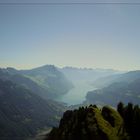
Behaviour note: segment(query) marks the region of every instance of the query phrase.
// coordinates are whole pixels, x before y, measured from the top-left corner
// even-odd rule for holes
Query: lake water
[[[82,103],[85,99],[87,92],[90,91],[97,89],[85,82],[77,82],[79,83],[75,83],[75,87],[72,89],[66,94],[59,99],[59,101],[61,101],[68,104],[69,105],[74,105]]]

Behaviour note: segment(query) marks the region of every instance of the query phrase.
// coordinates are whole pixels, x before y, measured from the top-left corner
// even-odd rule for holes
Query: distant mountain
[[[82,107],[77,110],[72,111],[70,110],[66,111],[64,114],[62,119],[61,120],[58,128],[54,128],[47,137],[46,140],[128,140],[127,134],[124,127],[124,123],[122,118],[119,113],[110,107],[106,106],[101,109],[96,107],[95,105],[91,105],[88,107]]]
[[[61,96],[65,94],[72,88],[73,88],[73,84],[65,77],[63,73],[58,70],[55,66],[51,65],[47,65],[40,67],[30,70],[17,70],[13,68],[1,69],[0,70],[0,79],[7,80],[9,80],[13,82],[21,85],[30,90],[34,93],[44,98],[48,98],[55,99],[59,96]]]
[[[118,82],[116,83],[121,82],[125,82],[129,83],[135,80],[140,78],[140,70],[136,70],[138,71],[132,71],[118,74],[114,75],[110,75],[108,76],[102,77],[93,82],[93,85],[98,88],[100,88],[108,86],[113,83]]]
[[[116,76],[114,80],[110,81],[110,83],[113,82],[110,85],[100,89],[93,91],[88,92],[87,96],[86,97],[86,101],[89,103],[93,103],[105,105],[103,104],[109,104],[115,106],[119,101],[123,101],[125,103],[131,102],[136,104],[140,104],[140,71],[132,71],[127,73],[119,75],[118,77]]]
[[[67,78],[74,82],[80,81],[84,81],[91,82],[91,83],[99,78],[107,76],[116,74],[121,73],[120,71],[116,71],[111,69],[99,69],[83,68],[67,67],[65,67],[59,70],[64,73]]]
[[[25,76],[29,78],[40,86],[44,89],[48,91],[48,92],[52,94],[49,95],[53,98],[57,98],[55,97],[66,94],[72,87],[73,89],[73,85],[72,82],[67,79],[63,73],[58,70],[58,68],[57,68],[53,65],[47,65],[40,67],[29,70],[21,70],[20,73],[21,73]]]
[[[43,129],[47,129],[48,127],[57,126],[64,107],[60,104],[56,102],[49,100],[45,100],[40,97],[40,96],[36,95],[29,90],[25,88],[26,87],[10,82],[12,81],[4,80],[0,80],[0,139],[3,140],[19,140],[25,139],[30,136],[34,136],[37,132]]]
[[[35,94],[40,96],[46,99],[48,99],[52,96],[50,92],[46,89],[45,89],[40,86],[35,82],[25,76],[21,74],[20,73],[20,72],[15,69],[11,68],[6,68],[8,69],[0,69],[0,79],[4,81],[8,80],[21,86],[23,86],[27,89],[31,91]]]
[[[114,80],[117,80],[120,76],[121,78],[122,74],[114,74],[116,75],[111,75],[103,77],[101,77],[94,81],[92,83],[93,86],[100,89],[101,88],[107,87],[108,86],[114,82],[116,81]]]

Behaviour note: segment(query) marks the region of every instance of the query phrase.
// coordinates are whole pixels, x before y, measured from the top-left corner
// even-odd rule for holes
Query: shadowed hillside
[[[42,129],[46,129],[53,126],[57,126],[60,118],[63,111],[63,107],[62,105],[50,100],[45,100],[40,97],[40,96],[36,95],[29,90],[8,80],[4,81],[0,80],[0,139],[3,140],[21,140],[31,136],[33,136],[39,131]]]
[[[88,92],[86,98],[86,102],[90,104],[99,104],[101,105],[108,104],[115,107],[120,100],[126,104],[129,102],[135,103],[136,104],[140,104],[140,71],[132,71],[118,76],[115,81],[109,81],[112,83],[107,86],[103,88]],[[104,82],[108,81],[110,79],[106,79]]]

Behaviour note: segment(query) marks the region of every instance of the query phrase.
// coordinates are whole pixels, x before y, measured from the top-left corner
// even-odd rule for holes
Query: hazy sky
[[[0,67],[5,67],[10,66],[22,69],[25,68],[30,68],[46,64],[53,64],[59,66],[74,66],[81,67],[104,68],[111,68],[125,70],[129,70],[140,69],[140,5],[117,5],[66,5],[22,6],[9,6],[11,5],[4,6],[0,5]],[[8,2],[7,0],[0,0],[0,2]],[[125,0],[122,2],[128,2],[131,0]],[[33,0],[29,0],[27,1],[33,2]],[[9,2],[16,2],[11,0]],[[50,1],[54,3],[54,0]],[[84,0],[80,1],[84,3]]]

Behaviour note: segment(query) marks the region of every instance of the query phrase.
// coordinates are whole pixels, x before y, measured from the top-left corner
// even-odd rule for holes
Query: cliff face
[[[107,106],[103,107],[102,110],[98,108],[94,105],[95,106],[90,106],[85,108],[83,107],[73,111],[66,111],[63,116],[63,117],[60,122],[59,128],[54,128],[48,136],[47,140],[123,140],[125,137],[125,140],[126,140],[126,135],[125,131],[123,127],[123,120],[117,111]]]

